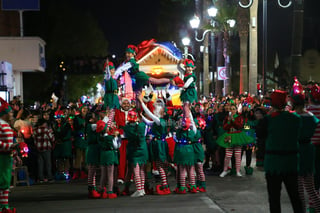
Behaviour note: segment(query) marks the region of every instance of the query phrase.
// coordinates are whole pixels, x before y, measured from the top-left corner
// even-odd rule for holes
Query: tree
[[[27,34],[32,35],[36,34],[43,38],[46,42],[46,57],[47,67],[45,73],[38,73],[26,74],[24,77],[24,84],[28,89],[24,98],[32,100],[36,98],[42,101],[50,99],[51,94],[54,90],[59,95],[64,79],[64,75],[68,75],[68,73],[61,73],[58,67],[61,61],[66,57],[79,57],[83,56],[92,57],[96,56],[101,57],[107,55],[108,44],[102,31],[93,17],[88,11],[76,7],[68,1],[56,0],[58,1],[47,1],[41,2],[41,13],[31,13],[26,15],[26,24]],[[83,87],[83,90],[87,90],[91,83],[82,85],[83,81],[77,80],[66,86],[70,91],[75,87]],[[86,78],[85,76],[77,77],[71,76],[67,79],[73,79]],[[36,20],[40,20],[39,26],[34,24]],[[87,80],[91,79],[93,83],[97,81],[87,77]]]

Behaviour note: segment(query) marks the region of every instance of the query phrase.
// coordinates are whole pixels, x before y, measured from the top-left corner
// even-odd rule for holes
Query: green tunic
[[[12,171],[13,159],[11,155],[12,154],[6,154],[0,153],[0,166],[1,170],[0,175],[0,189],[9,189],[10,187],[11,180],[12,176]]]
[[[99,135],[99,143],[101,148],[100,151],[100,165],[106,166],[109,165],[119,164],[118,153],[118,149],[115,149],[113,146],[113,142],[114,136],[109,135],[105,136],[101,135],[103,134],[101,132]]]
[[[128,71],[132,80],[133,90],[135,91],[139,91],[146,85],[148,85],[150,77],[144,72],[143,71],[139,71],[139,65],[134,58],[132,58],[128,61],[132,64],[132,66]]]
[[[204,150],[202,146],[201,139],[201,130],[199,129],[197,129],[197,133],[196,133],[192,144],[194,151],[194,157],[195,163],[199,162],[203,162],[205,157],[204,152]]]
[[[184,82],[187,82],[188,79],[193,78],[194,80],[189,86],[189,87],[181,91],[180,98],[181,101],[184,102],[188,102],[190,103],[197,102],[197,92],[195,88],[196,82],[196,76],[193,74],[189,75],[184,77]]]
[[[129,163],[135,166],[137,164],[141,165],[145,165],[147,163],[148,159],[148,150],[145,135],[146,126],[144,123],[140,122],[141,123],[129,123],[124,127],[124,131],[125,135],[128,140],[127,148],[126,152],[126,156]]]
[[[299,142],[300,147],[299,148],[300,159],[299,160],[299,167],[300,169],[299,174],[300,176],[309,175],[313,174],[315,170],[315,149],[313,144],[311,144],[311,140],[310,140],[314,133],[316,128],[319,121],[314,115],[308,112],[309,113],[298,114],[302,119],[302,127]]]
[[[117,93],[118,88],[117,81],[111,77],[110,78],[109,80],[105,80],[105,86],[104,103],[104,107],[107,108],[111,109],[115,108],[119,109],[120,105],[119,103],[119,99]]]
[[[76,133],[75,138],[74,144],[76,148],[80,148],[81,149],[86,150],[88,143],[85,137],[85,118],[84,118],[80,115],[79,115],[75,117],[75,135]]]
[[[167,133],[166,128],[166,123],[164,119],[160,118],[160,125],[156,124],[156,122],[154,122],[151,128],[151,133],[152,131],[153,136],[152,140],[149,146],[150,150],[150,157],[152,160],[153,161],[159,161],[164,162],[170,160],[170,158],[168,152],[168,145],[165,139]]]
[[[195,134],[192,129],[186,130],[178,129],[176,136],[177,138],[174,153],[174,163],[178,164],[179,165],[190,165],[190,166],[195,164],[195,155],[194,148],[192,144],[195,138]]]
[[[54,149],[53,152],[54,157],[58,159],[69,158],[73,157],[72,156],[72,140],[71,142],[72,136],[72,131],[71,127],[69,123],[64,122],[60,125],[62,126],[57,126],[57,124],[54,125],[54,133],[56,141],[56,144]]]
[[[250,144],[254,142],[254,138],[249,136],[243,131],[242,130],[242,125],[241,127],[236,129],[233,131],[223,133],[222,135],[218,137],[217,141],[216,141],[218,145],[225,148],[229,148],[237,146],[241,146]],[[240,123],[241,118],[237,115],[238,114],[234,115],[234,122],[235,126],[239,126],[235,124],[236,123]],[[227,119],[225,119],[224,123],[227,122]],[[231,127],[233,125],[232,122],[230,123]]]
[[[266,152],[264,162],[264,168],[266,173],[273,174],[286,174],[300,171],[299,170],[299,143],[300,131],[302,127],[302,121],[301,117],[295,114],[285,111],[278,113],[274,113],[271,115],[267,115],[264,120],[267,124],[266,135],[267,133],[266,144]]]
[[[89,124],[87,127],[87,132],[86,130],[87,136],[88,146],[86,152],[86,163],[89,165],[100,165],[100,146],[98,142],[99,133],[96,133],[96,131],[93,131],[92,128],[92,124]]]

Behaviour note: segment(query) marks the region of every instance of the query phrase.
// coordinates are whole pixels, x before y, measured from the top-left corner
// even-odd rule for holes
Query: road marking
[[[205,197],[200,197],[201,200],[211,209],[217,210],[215,212],[225,213],[225,211],[224,211],[216,204],[208,197],[207,196]]]

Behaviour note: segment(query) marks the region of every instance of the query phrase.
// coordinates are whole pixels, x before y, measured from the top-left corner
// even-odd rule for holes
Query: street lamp
[[[262,49],[263,56],[262,58],[263,62],[262,69],[262,90],[264,94],[266,91],[266,79],[267,61],[267,0],[263,0],[263,24],[263,30]],[[239,6],[246,9],[251,7],[253,3],[253,0],[249,0],[248,4],[244,4],[239,0]],[[288,4],[286,5],[282,4],[281,1],[282,0],[278,0],[278,5],[282,8],[287,8],[291,6],[292,2],[292,0],[289,0]]]
[[[189,37],[185,37],[182,39],[182,43],[184,46],[184,58],[186,59],[188,56],[188,47],[190,44],[190,38]]]

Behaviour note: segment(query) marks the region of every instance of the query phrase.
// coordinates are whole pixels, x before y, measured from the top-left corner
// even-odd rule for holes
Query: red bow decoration
[[[98,133],[102,132],[105,128],[106,124],[104,121],[101,120],[97,121],[96,125],[97,123],[96,132]]]
[[[149,40],[145,40],[143,41],[137,46],[140,53],[141,48],[142,49],[147,48],[151,46],[153,46],[156,41],[155,39],[151,39]]]
[[[183,87],[184,83],[184,81],[178,76],[177,76],[172,80],[175,82],[176,86],[181,87]]]

